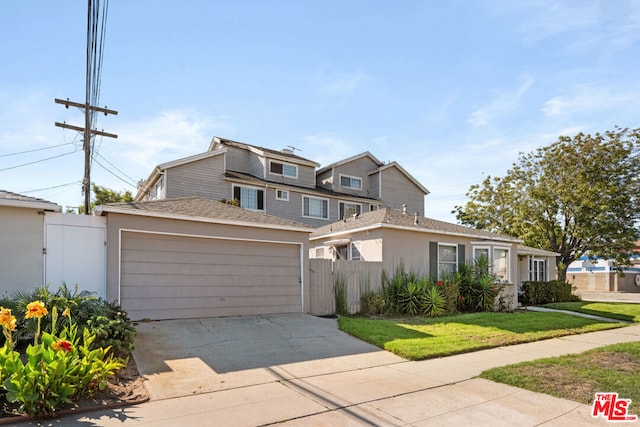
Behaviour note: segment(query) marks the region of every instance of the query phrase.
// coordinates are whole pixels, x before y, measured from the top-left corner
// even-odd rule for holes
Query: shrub
[[[133,351],[136,334],[136,330],[126,312],[121,309],[119,305],[114,302],[111,303],[104,301],[105,315],[98,315],[91,318],[87,321],[87,329],[96,336],[91,348],[94,349],[101,347],[111,348],[116,355],[125,356]]]
[[[378,315],[382,314],[385,306],[385,301],[382,295],[378,293],[372,292],[368,292],[361,298],[362,312],[368,315]]]
[[[445,298],[440,292],[438,286],[429,286],[425,291],[422,300],[422,308],[423,312],[426,316],[433,317],[438,317],[446,314],[446,302]]]
[[[537,305],[555,302],[567,302],[575,300],[575,296],[572,295],[572,290],[571,285],[565,282],[560,281],[540,282],[528,281],[522,283],[522,290],[521,303],[525,305]]]
[[[334,293],[335,309],[335,313],[339,315],[344,315],[348,314],[347,302],[346,287],[345,279],[342,275],[338,274],[335,279],[334,284]]]

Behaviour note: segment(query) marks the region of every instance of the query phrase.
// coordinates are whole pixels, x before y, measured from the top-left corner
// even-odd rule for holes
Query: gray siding
[[[226,156],[226,167],[228,170],[243,171],[249,171],[249,152],[246,150],[230,146],[228,146]]]
[[[392,167],[381,171],[382,190],[382,203],[385,205],[397,210],[402,209],[402,205],[406,204],[408,212],[412,214],[416,212],[423,216],[424,212],[424,193],[410,180],[401,172],[396,168]]]
[[[199,196],[217,200],[225,198],[229,199],[231,194],[230,185],[223,180],[224,166],[224,155],[219,155],[167,169],[166,172],[166,199],[184,197]]]
[[[334,182],[332,174],[331,176],[332,170],[333,169],[329,169],[321,173],[316,175],[316,185],[323,188],[330,190],[334,190],[333,182],[334,184]]]
[[[380,199],[380,172],[379,172],[369,176],[369,185],[370,197]]]
[[[270,159],[265,159],[266,177],[268,181],[290,185],[303,186],[311,189],[315,188],[315,168],[303,165],[292,162],[288,162],[277,159]],[[270,171],[270,162],[272,161],[287,164],[296,165],[298,174],[297,178],[293,178],[277,174],[272,174]]]
[[[346,164],[341,165],[335,168],[333,176],[335,191],[365,197],[373,197],[370,190],[370,185],[369,172],[378,168],[378,166],[370,157],[362,157]],[[340,184],[340,175],[345,175],[357,177],[362,179],[362,190],[356,190],[346,187],[342,187]]]

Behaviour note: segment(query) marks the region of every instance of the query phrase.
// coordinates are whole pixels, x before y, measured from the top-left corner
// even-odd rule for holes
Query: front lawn
[[[607,323],[567,314],[548,312],[521,312],[511,313],[483,312],[436,318],[375,319],[360,317],[341,317],[338,321],[340,329],[358,338],[410,360],[420,360],[533,341],[556,337],[614,328],[626,326],[622,323]]]
[[[544,307],[579,312],[587,314],[605,317],[632,322],[640,322],[640,304],[636,303],[592,302],[580,301],[582,302],[574,302],[552,303],[544,305]]]
[[[580,354],[549,358],[491,369],[482,373],[480,377],[533,391],[588,404],[592,403],[596,392],[617,392],[620,399],[632,399],[629,414],[640,415],[640,342],[611,345],[591,350]]]

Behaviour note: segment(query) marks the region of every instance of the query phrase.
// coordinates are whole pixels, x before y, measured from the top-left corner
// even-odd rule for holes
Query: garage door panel
[[[129,289],[147,286],[158,288],[166,287],[175,288],[183,286],[214,286],[228,287],[239,286],[247,286],[252,284],[251,280],[247,280],[248,276],[237,277],[239,275],[210,277],[210,275],[195,276],[173,275],[158,276],[151,274],[141,274],[137,275],[127,275],[128,283],[135,282],[135,286],[131,285],[122,285],[123,292],[128,295]],[[295,280],[283,281],[282,276],[261,276],[255,277],[253,281],[260,286],[276,286],[284,284],[292,287],[299,288],[299,275]]]
[[[249,315],[302,312],[300,244],[288,243],[232,240],[198,237],[129,232],[123,232],[121,244],[121,303],[132,319],[169,319],[208,316]]]
[[[127,290],[128,297],[132,299],[144,299],[152,293],[154,298],[195,298],[216,298],[239,297],[247,296],[266,297],[276,296],[280,297],[292,296],[290,297],[299,298],[299,294],[294,287],[290,286],[277,285],[263,286],[204,286],[182,285],[177,290],[173,287],[164,286],[160,287],[152,286],[143,286],[129,287]]]
[[[188,256],[190,255],[178,256],[167,252],[163,253],[158,252],[132,253],[128,251],[123,253],[124,265],[144,263],[157,266],[166,265],[213,265],[223,263],[226,265],[245,266],[248,264],[247,260],[251,259],[251,265],[262,266],[273,265],[277,265],[285,267],[298,267],[300,262],[298,259],[299,253],[295,257],[278,255],[278,254],[271,255],[241,256],[221,256],[208,255],[204,257]]]
[[[236,276],[240,274],[251,277],[274,276],[278,276],[298,274],[299,268],[290,266],[266,264],[267,265],[233,265],[225,264],[221,265],[207,264],[181,264],[159,263],[123,263],[122,273],[129,275],[143,274],[160,275],[194,275],[209,276],[213,275],[226,276]]]

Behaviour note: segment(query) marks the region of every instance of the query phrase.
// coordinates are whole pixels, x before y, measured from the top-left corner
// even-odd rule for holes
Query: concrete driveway
[[[283,380],[407,362],[401,358],[350,336],[338,330],[336,319],[321,318],[303,314],[245,317],[214,318],[144,322],[137,324],[136,347],[133,354],[140,372],[147,380],[146,384],[152,400],[165,399],[261,384]]]

